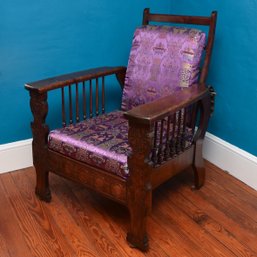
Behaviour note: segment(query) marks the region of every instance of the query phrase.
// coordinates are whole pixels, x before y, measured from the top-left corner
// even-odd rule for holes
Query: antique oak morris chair
[[[217,13],[213,11],[210,17],[153,14],[145,8],[143,18],[143,25],[135,31],[128,67],[104,67],[73,73],[26,84],[25,88],[30,92],[30,104],[34,119],[31,125],[33,136],[33,161],[36,172],[36,193],[40,199],[49,202],[51,197],[47,175],[52,172],[71,180],[78,182],[126,206],[130,214],[130,224],[127,239],[131,246],[136,247],[144,251],[148,249],[148,242],[146,226],[146,219],[151,210],[153,189],[169,179],[179,172],[191,167],[194,172],[194,187],[198,189],[204,184],[205,172],[202,154],[202,145],[212,108],[213,99],[211,90],[206,86],[206,82],[213,44],[215,31]],[[105,100],[106,76],[115,75],[123,90],[121,110],[105,114]],[[45,122],[48,111],[48,92],[59,88],[63,127],[50,131]],[[207,34],[198,29],[191,28],[193,24],[207,27]],[[167,26],[166,23],[176,23],[176,26]],[[160,26],[159,22],[165,22],[165,26]],[[148,24],[155,21],[153,26]]]

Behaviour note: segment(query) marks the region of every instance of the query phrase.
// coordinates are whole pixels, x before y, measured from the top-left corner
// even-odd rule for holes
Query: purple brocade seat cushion
[[[107,114],[106,114],[59,129],[54,130],[50,132],[49,137],[48,146],[50,149],[82,162],[84,162],[88,164],[108,171],[125,178],[128,176],[127,160],[127,156],[131,153],[131,149],[128,144],[128,122],[123,116],[123,112],[117,111]]]
[[[128,143],[128,121],[123,116],[123,112],[119,111],[108,113],[103,115],[62,128],[51,131],[49,135],[48,145],[49,149],[57,152],[74,159],[102,169],[124,178],[128,178],[129,172],[127,162],[127,158],[132,151]],[[187,127],[183,138],[185,139],[184,143],[186,148],[190,146],[192,142],[192,130]],[[159,141],[157,137],[157,147],[158,149]],[[149,159],[150,158],[153,153],[150,153]],[[165,139],[165,130],[163,139]],[[177,131],[173,134],[176,135]]]
[[[151,26],[147,25],[137,29],[135,32],[129,59],[122,99],[122,110],[126,111],[131,109],[136,106],[152,101],[170,94],[175,91],[181,88],[190,86],[198,80],[199,72],[199,65],[205,42],[205,33],[199,30],[194,29],[162,26]]]

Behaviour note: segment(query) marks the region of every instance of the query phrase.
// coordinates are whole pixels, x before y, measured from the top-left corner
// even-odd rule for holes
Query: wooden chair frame
[[[130,214],[130,227],[127,235],[127,239],[131,245],[144,251],[148,250],[148,242],[146,226],[147,215],[151,212],[152,204],[152,190],[179,172],[193,166],[195,180],[194,184],[197,189],[203,185],[205,176],[205,170],[202,155],[202,146],[211,110],[211,93],[205,84],[213,45],[217,13],[213,11],[210,17],[204,17],[173,15],[151,14],[149,9],[144,9],[143,24],[149,24],[149,22],[161,22],[182,23],[208,26],[209,30],[205,56],[198,84],[150,103],[145,104],[132,109],[124,114],[129,123],[129,143],[132,149],[132,154],[128,159],[128,166],[130,174],[127,180],[111,173],[70,158],[48,149],[48,140],[49,128],[45,121],[48,113],[48,92],[57,89],[61,89],[63,106],[65,101],[64,94],[65,87],[69,89],[70,107],[72,109],[72,87],[76,87],[76,117],[75,121],[70,110],[70,123],[79,122],[78,99],[78,86],[82,83],[84,88],[87,81],[92,92],[92,81],[95,81],[97,95],[95,101],[96,105],[94,113],[92,107],[94,101],[89,102],[90,118],[104,111],[104,77],[114,74],[123,88],[126,71],[126,67],[105,67],[77,72],[26,84],[25,88],[29,91],[31,99],[30,104],[34,119],[31,125],[33,137],[33,162],[36,172],[36,193],[40,199],[49,202],[51,198],[48,177],[50,171],[68,179],[78,182],[128,207]],[[191,108],[194,119],[191,125],[195,126],[196,112],[200,113],[198,128],[194,136],[193,143],[190,148],[180,149],[178,153],[158,157],[162,161],[154,163],[149,159],[149,154],[154,146],[154,128],[157,123],[187,107]],[[98,98],[99,81],[102,77],[102,97]],[[63,107],[63,125],[66,126],[65,115],[65,107]],[[98,108],[100,100],[102,108]],[[84,119],[86,115],[84,111]]]

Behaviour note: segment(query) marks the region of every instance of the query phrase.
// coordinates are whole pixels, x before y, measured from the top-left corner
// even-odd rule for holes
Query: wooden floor
[[[150,242],[150,249],[148,253],[144,254],[128,246],[125,240],[129,217],[126,208],[102,197],[76,184],[65,180],[54,175],[50,177],[53,201],[49,204],[39,201],[34,194],[34,169],[30,168],[0,175],[0,257],[25,257],[38,256],[42,257],[95,256],[121,257],[130,256],[194,256],[214,257],[245,256],[257,256],[257,192],[218,169],[210,163],[206,163],[207,169],[207,180],[205,185],[200,191],[192,191],[190,187],[192,180],[191,172],[187,171],[179,175],[155,191],[153,199],[153,212],[149,218],[148,227]]]

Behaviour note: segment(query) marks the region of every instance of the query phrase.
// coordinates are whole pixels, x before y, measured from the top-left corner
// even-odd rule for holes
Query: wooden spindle
[[[96,78],[96,93],[95,91],[96,96],[96,100],[95,105],[96,103],[95,109],[96,107],[95,111],[96,109],[96,116],[100,115],[99,114],[99,100],[98,96],[99,92],[97,91],[99,91],[98,78]]]
[[[186,136],[187,136],[186,133],[186,126],[187,112],[187,108],[184,108],[183,117],[182,132],[182,138],[181,145],[182,151],[184,151],[186,144],[186,139],[187,141]]]
[[[164,124],[165,120],[163,119],[162,118],[161,123],[159,138],[158,157],[158,163],[161,164],[163,160],[163,136]]]
[[[73,117],[72,102],[72,89],[70,84],[69,86],[69,123],[72,124],[73,122]]]
[[[85,81],[83,81],[83,106],[82,104],[83,108],[83,119],[86,120],[87,116],[86,110],[87,112],[86,107],[86,94]]]
[[[66,118],[65,103],[65,94],[63,86],[61,89],[62,99],[62,126],[65,127],[66,125]]]
[[[94,117],[93,116],[93,99],[92,84],[92,80],[90,80],[90,118]]]
[[[177,154],[180,153],[181,149],[181,127],[182,121],[181,116],[182,118],[181,114],[181,110],[180,110],[176,113],[178,113],[178,117],[177,115],[178,118],[176,138],[176,152]]]
[[[176,154],[175,148],[176,142],[176,134],[177,118],[177,113],[174,113],[172,116],[172,136],[170,150],[170,155],[173,156]]]
[[[164,154],[164,158],[166,161],[169,157],[170,149],[169,145],[170,147],[170,130],[171,116],[168,116],[167,122],[166,133],[166,138],[165,147]]]
[[[154,165],[157,164],[157,134],[158,126],[158,122],[159,121],[155,122],[154,133],[154,140],[152,154],[152,161]]]
[[[102,114],[106,113],[105,112],[105,81],[103,76],[102,78]]]
[[[80,119],[79,114],[79,96],[78,87],[78,83],[76,83],[76,122],[79,122]]]

